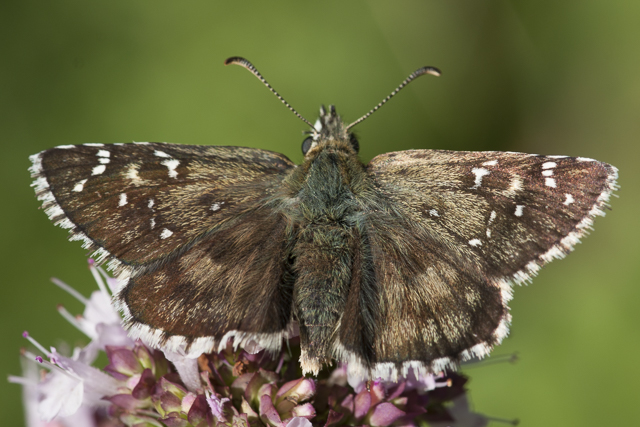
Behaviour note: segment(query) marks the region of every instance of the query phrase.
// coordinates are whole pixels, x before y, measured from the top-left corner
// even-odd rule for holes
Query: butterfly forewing
[[[53,221],[71,230],[74,239],[83,239],[87,247],[94,250],[102,249],[101,254],[109,254],[128,265],[144,265],[165,257],[177,249],[197,239],[205,233],[224,226],[264,203],[266,198],[275,193],[286,171],[294,166],[285,156],[261,150],[236,147],[214,147],[153,143],[119,145],[86,144],[81,146],[66,146],[45,151],[33,157],[38,197],[44,201],[43,207]]]
[[[425,230],[454,253],[482,264],[487,273],[502,277],[513,276],[531,262],[541,265],[552,258],[567,253],[591,224],[594,216],[601,214],[615,185],[617,170],[610,165],[590,159],[559,156],[544,156],[516,153],[484,152],[456,152],[432,150],[415,150],[403,152],[389,153],[374,158],[368,169],[383,196],[394,201],[415,227]]]

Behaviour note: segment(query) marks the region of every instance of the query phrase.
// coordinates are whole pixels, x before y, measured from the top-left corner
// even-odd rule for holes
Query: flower
[[[23,334],[42,355],[24,351],[25,365],[23,377],[9,377],[10,382],[22,384],[28,427],[111,426],[201,427],[226,425],[236,427],[263,426],[286,427],[335,426],[341,425],[412,426],[420,424],[461,426],[486,425],[487,418],[469,411],[464,386],[467,379],[460,374],[421,375],[411,371],[407,377],[396,382],[368,381],[350,376],[346,363],[322,371],[317,379],[301,376],[299,338],[294,336],[275,358],[253,341],[244,349],[234,349],[232,341],[221,351],[190,358],[182,348],[175,351],[153,349],[128,337],[120,322],[120,317],[110,304],[111,295],[119,284],[90,260],[89,268],[99,287],[88,299],[60,280],[53,279],[54,283],[81,301],[85,306],[82,316],[74,317],[61,306],[57,310],[91,340],[85,347],[74,349],[71,355],[62,355],[54,348],[47,349],[27,333]],[[108,364],[100,369],[93,366],[100,352],[106,353]],[[38,364],[49,371],[38,380]]]

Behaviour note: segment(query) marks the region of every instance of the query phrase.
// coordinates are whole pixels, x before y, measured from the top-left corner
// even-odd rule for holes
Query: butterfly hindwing
[[[372,354],[358,353],[360,345],[353,345],[353,327],[358,321],[343,321],[338,356],[363,370],[371,368],[381,371],[373,375],[388,376],[385,370],[406,369],[410,366],[437,371],[448,365],[475,355],[483,356],[508,333],[509,317],[507,303],[511,298],[511,284],[526,281],[536,273],[542,265],[569,252],[589,228],[595,216],[601,214],[615,186],[617,169],[592,159],[493,152],[454,152],[434,150],[413,150],[379,155],[366,168],[379,196],[367,216],[367,232],[372,261],[364,276],[373,278],[377,295],[377,311],[363,314],[374,319],[376,334],[370,337],[374,350]]]
[[[124,309],[125,323],[134,337],[140,337],[150,344],[172,348],[186,343],[188,351],[210,352],[232,335],[235,343],[245,345],[251,340],[272,351],[278,351],[292,321],[292,281],[287,279],[289,272],[287,263],[291,240],[280,217],[264,207],[255,210],[251,215],[215,233],[203,237],[173,258],[154,269],[133,274],[116,297],[116,303]]]
[[[32,156],[32,173],[37,195],[50,219],[70,231],[72,240],[82,240],[100,261],[108,259],[124,285],[115,299],[125,314],[125,321],[134,333],[157,343],[171,340],[172,345],[190,344],[200,336],[199,347],[209,350],[229,331],[280,335],[289,322],[290,314],[286,303],[287,291],[282,289],[286,241],[284,222],[279,214],[282,180],[295,165],[283,155],[263,150],[235,147],[190,146],[158,143],[62,146]],[[255,311],[247,317],[249,306]],[[226,312],[211,313],[217,308]],[[255,301],[255,293],[263,297]]]

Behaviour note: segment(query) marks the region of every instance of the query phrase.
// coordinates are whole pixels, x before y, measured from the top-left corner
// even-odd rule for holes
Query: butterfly
[[[349,373],[365,378],[397,379],[410,373],[440,372],[472,357],[483,357],[507,335],[511,319],[507,303],[512,298],[512,286],[530,280],[544,264],[568,254],[590,228],[595,217],[602,214],[616,185],[616,167],[583,157],[547,156],[508,152],[464,152],[420,149],[381,154],[365,165],[358,158],[359,142],[350,129],[368,117],[417,76],[441,73],[431,66],[419,69],[365,116],[346,126],[333,106],[321,108],[319,120],[313,125],[294,110],[245,58],[233,57],[225,63],[241,65],[260,79],[283,103],[310,127],[302,146],[304,161],[298,166],[282,154],[253,148],[155,143],[62,145],[33,155],[31,171],[37,196],[48,217],[91,251],[99,262],[107,261],[122,285],[113,298],[131,335],[155,346],[194,355],[223,349],[229,340],[237,347],[254,343],[275,354],[287,338],[300,334],[302,372],[316,374],[332,360],[347,362]]]

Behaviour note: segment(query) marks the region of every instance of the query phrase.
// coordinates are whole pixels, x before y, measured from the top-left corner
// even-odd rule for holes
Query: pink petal
[[[156,383],[155,377],[150,369],[145,369],[141,375],[139,381],[133,388],[131,393],[133,397],[140,400],[145,399],[151,395],[154,387]]]
[[[213,421],[213,415],[210,407],[207,400],[204,395],[198,395],[191,405],[187,417],[189,423],[195,426],[200,425],[203,421],[205,425],[211,425]],[[217,421],[222,422],[223,421],[222,416]]]
[[[165,349],[163,352],[168,360],[174,364],[179,374],[181,379],[189,391],[196,392],[202,388],[200,380],[200,376],[197,359],[188,357],[181,352],[174,352]]]
[[[304,403],[306,404],[295,406],[291,412],[294,418],[303,417],[309,419],[315,417],[316,413],[315,409],[311,403]]]
[[[365,389],[359,393],[355,398],[355,405],[354,416],[357,420],[361,419],[368,413],[371,406],[371,401],[372,399],[370,393]]]
[[[335,411],[331,409],[330,409],[325,427],[327,427],[331,426],[340,422],[344,416],[344,414]]]
[[[287,399],[294,398],[298,403],[309,399],[313,397],[316,390],[316,386],[314,381],[303,377],[298,380],[291,381],[283,385],[279,390],[277,394],[277,398]]]
[[[282,421],[276,409],[273,404],[271,397],[267,394],[265,394],[260,397],[259,413],[262,420],[265,423],[272,426],[282,426]]]
[[[381,381],[374,381],[370,387],[371,401],[371,405],[374,406],[380,402],[385,400],[386,394],[385,389]]]
[[[312,423],[306,418],[302,417],[294,417],[287,423],[286,427],[312,427]]]
[[[131,349],[127,347],[106,346],[106,352],[110,363],[103,369],[110,373],[115,377],[123,380],[132,375],[142,373],[143,369]]]
[[[369,418],[370,426],[388,426],[406,414],[404,411],[402,411],[389,402],[383,402],[378,405],[374,408],[373,413]]]
[[[38,408],[38,412],[42,420],[49,421],[58,416],[65,417],[74,414],[80,407],[82,403],[84,389],[82,381],[62,373],[53,373],[48,376],[48,382],[42,383],[39,389],[44,394],[44,399],[40,401]]]

